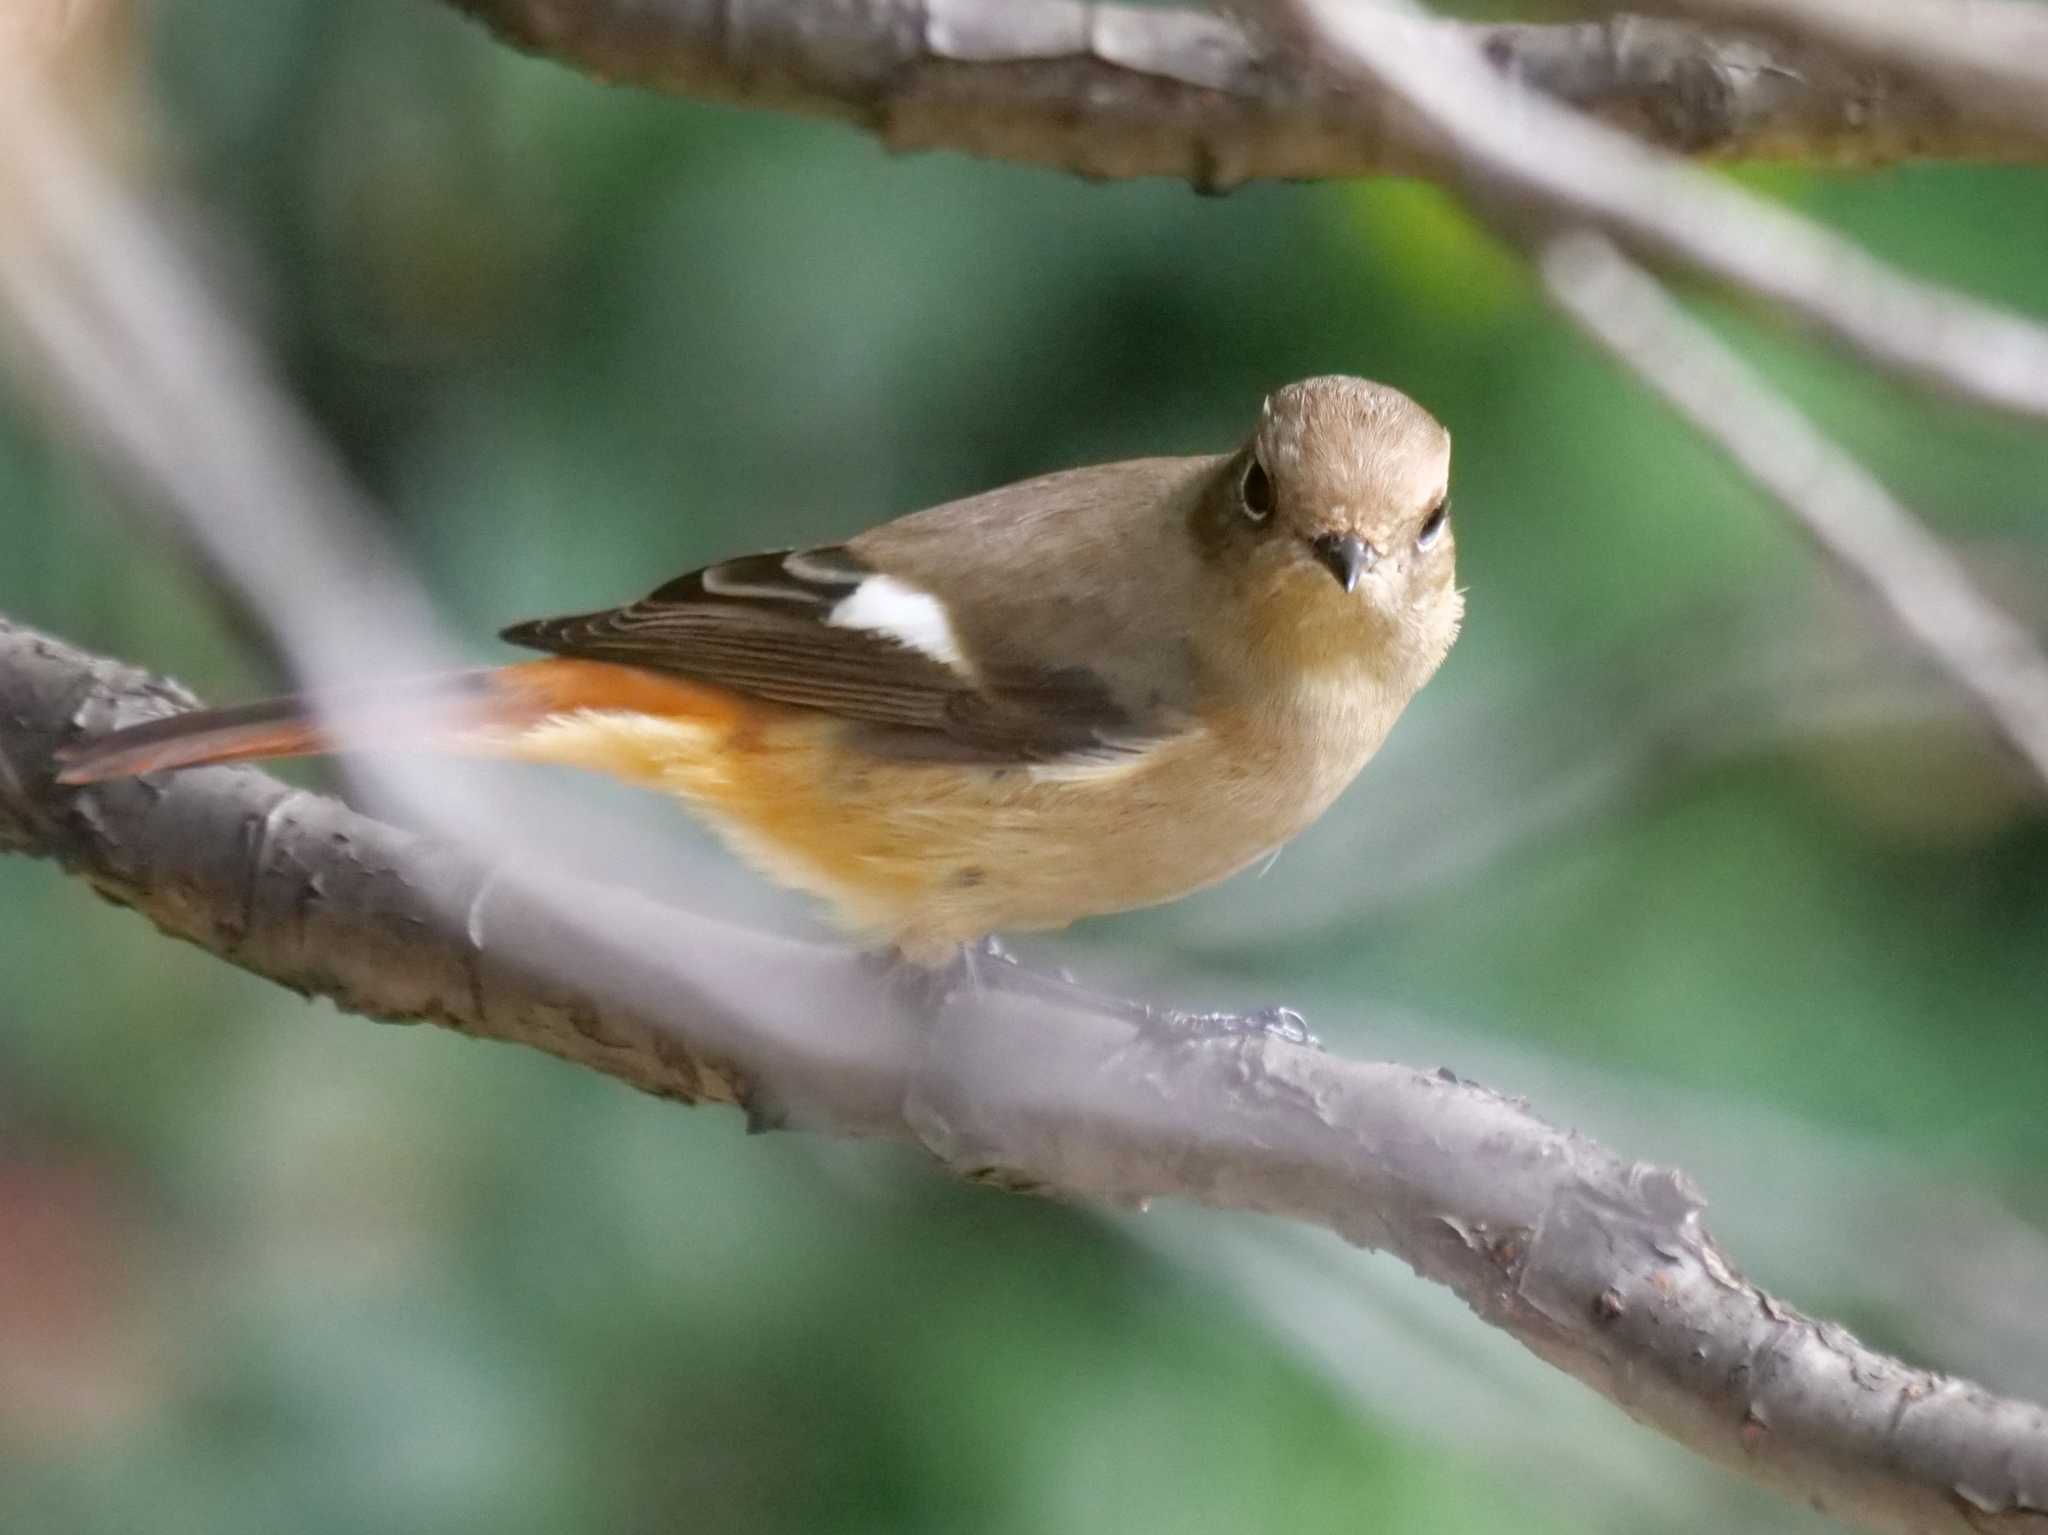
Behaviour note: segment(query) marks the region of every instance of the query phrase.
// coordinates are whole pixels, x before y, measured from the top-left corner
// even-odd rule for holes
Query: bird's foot
[[[1320,1049],[1320,1043],[1297,1010],[1275,1006],[1244,1013],[1182,1011],[1112,996],[1079,985],[1068,971],[1048,974],[1027,966],[1000,940],[992,936],[960,948],[946,964],[935,967],[915,962],[895,952],[873,956],[872,961],[914,1012],[924,1016],[940,1016],[953,1002],[986,991],[1038,997],[1050,1003],[1069,1007],[1079,1004],[1128,1019],[1144,1038],[1165,1044],[1197,1043],[1210,1040],[1267,1039]]]
[[[1274,1006],[1243,1013],[1214,1012],[1192,1013],[1175,1009],[1149,1008],[1144,1030],[1163,1042],[1177,1043],[1240,1039],[1268,1039],[1320,1049],[1321,1041],[1308,1029],[1304,1016],[1294,1009]]]
[[[1031,991],[1033,981],[1050,981],[1025,968],[1015,954],[998,939],[992,936],[961,947],[940,964],[909,957],[899,950],[872,952],[865,957],[869,965],[915,1014],[935,1016],[957,999],[987,990]]]

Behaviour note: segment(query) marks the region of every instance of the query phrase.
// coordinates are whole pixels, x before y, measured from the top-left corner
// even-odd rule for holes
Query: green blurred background
[[[2048,1180],[2043,1180],[2048,833],[2038,799],[1980,730],[1768,507],[1549,315],[1522,270],[1439,193],[1413,184],[1253,188],[1221,200],[938,156],[893,160],[850,129],[637,96],[513,54],[428,0],[190,0],[152,13],[146,163],[191,189],[230,287],[477,657],[509,619],[618,601],[724,552],[843,535],[897,511],[1085,460],[1228,446],[1271,386],[1314,371],[1361,371],[1407,388],[1452,426],[1467,636],[1361,785],[1271,870],[1168,910],[1093,923],[1028,951],[1190,1003],[1294,1002],[1337,1049],[1455,1066],[1635,1155],[1684,1165],[1707,1186],[1713,1227],[1766,1284],[1915,1361],[2048,1397]],[[741,1134],[732,1114],[682,1111],[534,1055],[339,1017],[165,942],[45,866],[0,862],[0,1528],[25,1531],[449,1531],[1802,1530],[1823,1527],[1670,1449],[1386,1261],[1269,1224],[1172,1210],[1117,1216],[957,1187],[907,1153]],[[207,587],[20,392],[0,399],[0,611],[230,698],[284,684]],[[1714,312],[1725,329],[2037,617],[2048,439],[1898,391],[1749,318]],[[1745,177],[1911,266],[2038,312],[2048,288],[2048,174],[1924,167],[1848,178],[1774,171]],[[756,884],[685,840],[676,877],[772,914]]]

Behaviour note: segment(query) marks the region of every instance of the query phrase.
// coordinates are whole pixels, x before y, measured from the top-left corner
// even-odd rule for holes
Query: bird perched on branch
[[[587,767],[676,796],[775,880],[822,898],[846,930],[931,966],[996,930],[1032,930],[1173,899],[1221,880],[1279,847],[1314,821],[1361,770],[1451,646],[1461,621],[1447,499],[1449,436],[1431,415],[1397,390],[1355,378],[1322,376],[1271,394],[1247,443],[1227,456],[1145,459],[1055,473],[890,521],[839,545],[746,556],[684,575],[627,607],[515,625],[504,636],[552,657],[334,700],[284,699],[156,719],[72,748],[60,776],[69,785],[201,764],[389,746],[421,747]]]

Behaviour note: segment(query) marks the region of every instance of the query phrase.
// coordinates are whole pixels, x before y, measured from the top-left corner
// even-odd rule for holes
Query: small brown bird
[[[370,718],[372,741],[588,767],[677,796],[774,879],[823,898],[845,929],[930,965],[994,931],[1056,928],[1082,917],[1168,901],[1221,880],[1285,843],[1316,819],[1360,771],[1452,645],[1461,621],[1448,502],[1449,434],[1396,389],[1350,377],[1321,377],[1286,386],[1267,398],[1253,436],[1232,455],[1139,460],[1056,473],[899,518],[840,545],[746,556],[680,577],[626,608],[514,625],[504,637],[555,657],[389,691],[344,712]],[[60,778],[70,784],[208,763],[330,750],[312,703],[294,698],[152,720],[73,749]]]

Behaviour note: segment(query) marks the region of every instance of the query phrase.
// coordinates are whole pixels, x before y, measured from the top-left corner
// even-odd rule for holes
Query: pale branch
[[[1172,176],[1216,190],[1259,179],[1327,179],[1417,168],[1384,94],[1360,90],[1215,13],[1063,0],[506,0],[448,0],[515,45],[606,80],[707,99],[834,117],[863,125],[894,150],[949,149],[1109,178]],[[2048,155],[2048,128],[1985,127],[1897,68],[1844,58],[1822,47],[1669,21],[1623,16],[1562,25],[1448,24],[1477,46],[1495,68],[1676,152],[1701,157],[1871,166],[1918,158],[2038,162]]]
[[[1874,1354],[1838,1327],[1799,1315],[1742,1278],[1701,1225],[1701,1200],[1681,1174],[1624,1160],[1451,1073],[1345,1059],[1271,1038],[1196,1039],[1138,1027],[1128,1012],[1057,981],[978,991],[915,1020],[872,965],[844,952],[720,928],[617,890],[551,879],[544,899],[529,899],[525,882],[437,839],[398,830],[248,769],[212,769],[70,793],[52,785],[51,755],[60,745],[189,701],[175,686],[0,620],[0,850],[51,859],[165,930],[249,971],[356,1011],[530,1045],[675,1099],[749,1104],[757,1122],[918,1144],[964,1175],[1122,1205],[1167,1196],[1317,1223],[1364,1247],[1386,1250],[1645,1424],[1763,1485],[1879,1531],[2037,1532],[2048,1526],[2048,1411]],[[747,973],[741,992],[715,980],[720,966]]]
[[[1861,465],[1773,390],[1644,271],[1601,236],[1579,233],[1556,237],[1543,248],[1538,263],[1548,289],[1561,308],[1783,506],[1829,556],[1879,599],[1901,631],[1938,662],[1971,698],[2043,783],[2048,783],[2048,663],[2030,633],[1986,596],[1959,560]]]

